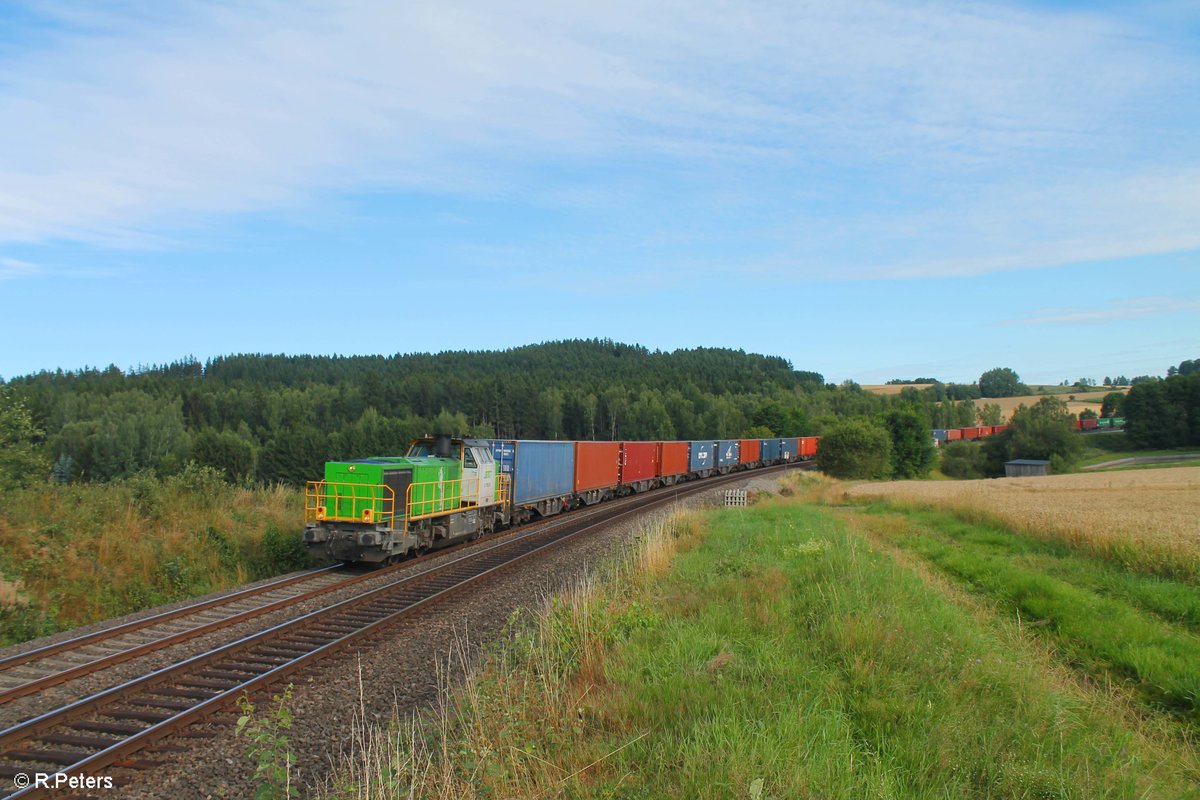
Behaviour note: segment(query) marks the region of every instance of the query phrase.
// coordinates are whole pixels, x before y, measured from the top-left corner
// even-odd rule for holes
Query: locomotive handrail
[[[497,473],[494,496],[484,498],[482,481],[478,477],[414,483],[407,487],[404,507],[406,521],[412,521],[448,515],[466,508],[495,504],[504,505],[508,499],[511,477],[504,473]],[[420,497],[414,498],[415,490],[420,492]]]
[[[395,514],[395,492],[389,485],[322,481],[310,481],[306,484],[305,501],[305,522],[325,522],[336,521],[375,524],[392,522]],[[350,515],[341,513],[341,505],[349,503]]]

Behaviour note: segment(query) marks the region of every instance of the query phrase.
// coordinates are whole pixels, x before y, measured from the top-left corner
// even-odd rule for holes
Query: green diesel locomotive
[[[324,479],[307,483],[304,540],[307,547],[335,560],[350,562],[389,563],[491,532],[508,524],[507,477],[498,471],[490,445],[484,441],[432,437],[415,441],[406,456],[370,458],[352,461],[326,463]]]

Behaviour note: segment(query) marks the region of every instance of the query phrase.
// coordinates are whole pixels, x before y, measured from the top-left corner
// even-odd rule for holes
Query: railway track
[[[381,586],[218,647],[43,714],[0,731],[0,779],[6,792],[20,776],[39,774],[73,776],[95,775],[110,767],[152,769],[157,762],[144,756],[178,748],[162,742],[198,721],[229,709],[241,695],[261,690],[338,653],[359,646],[389,626],[567,540],[630,515],[669,504],[680,498],[747,478],[745,473],[734,474],[648,493],[546,521],[469,550],[417,572],[408,569]],[[0,796],[14,799],[51,796],[47,789],[33,786]],[[412,566],[419,559],[363,576],[375,578],[387,572]],[[787,467],[775,467],[757,471],[756,475],[779,473]]]
[[[0,705],[123,662],[270,612],[305,599],[338,589],[348,584],[345,570],[338,565],[312,570],[240,591],[25,651],[0,659]]]

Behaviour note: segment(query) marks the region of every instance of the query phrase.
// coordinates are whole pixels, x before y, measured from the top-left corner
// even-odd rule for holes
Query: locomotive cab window
[[[462,464],[464,469],[474,469],[478,466],[474,457],[472,448],[463,448],[463,453]]]

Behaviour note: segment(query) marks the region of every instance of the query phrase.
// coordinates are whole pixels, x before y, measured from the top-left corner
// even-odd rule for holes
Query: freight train
[[[325,463],[324,479],[306,484],[304,543],[309,550],[342,562],[385,564],[519,524],[622,496],[735,471],[814,459],[819,437],[683,441],[619,442],[462,439],[440,436],[413,440],[407,455]]]
[[[965,440],[977,440],[999,434],[1008,428],[1007,424],[991,426],[974,426],[952,429],[932,429],[932,436],[936,445],[943,445],[951,442]],[[1119,430],[1124,428],[1125,422],[1124,418],[1086,418],[1073,421],[1073,429],[1080,432],[1087,432],[1103,430]]]

